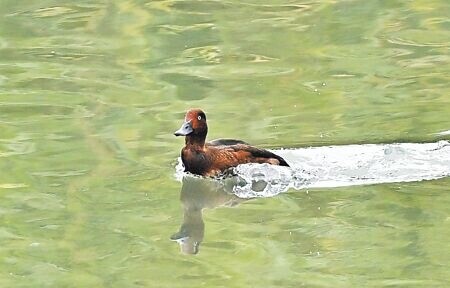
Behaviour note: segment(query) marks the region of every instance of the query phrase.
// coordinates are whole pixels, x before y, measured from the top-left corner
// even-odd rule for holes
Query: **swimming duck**
[[[249,163],[266,163],[274,165],[289,166],[287,162],[281,157],[269,151],[252,146],[241,140],[229,139],[219,139],[209,142],[205,142],[208,130],[205,112],[199,109],[191,109],[186,112],[185,120],[180,129],[173,134],[176,136],[185,136],[185,145],[181,151],[181,158],[184,165],[185,171],[202,176],[217,176],[227,171],[227,170],[240,164]]]

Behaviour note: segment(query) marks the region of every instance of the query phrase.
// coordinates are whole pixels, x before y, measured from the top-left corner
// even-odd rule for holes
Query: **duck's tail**
[[[283,166],[290,167],[290,166],[282,157],[277,155],[277,158],[276,158],[279,162],[279,166]]]

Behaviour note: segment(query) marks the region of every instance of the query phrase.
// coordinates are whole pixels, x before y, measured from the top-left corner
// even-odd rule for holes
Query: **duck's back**
[[[229,146],[233,151],[236,155],[240,164],[247,163],[267,163],[275,165],[285,166],[289,167],[288,163],[281,157],[267,150],[259,148],[246,144],[238,144],[236,145]]]
[[[206,145],[215,146],[227,146],[239,144],[249,144],[244,141],[235,139],[223,138],[218,138],[220,139],[215,139],[206,143]]]

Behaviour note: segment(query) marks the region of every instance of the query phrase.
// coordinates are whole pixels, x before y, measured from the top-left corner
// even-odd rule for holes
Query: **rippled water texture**
[[[421,1],[180,1],[172,0],[150,1],[21,1],[1,0],[0,15],[0,287],[387,287],[446,287],[450,281],[449,184],[450,76],[449,0]],[[188,107],[200,107],[207,112],[210,138],[239,138],[257,146],[277,151],[294,164],[292,170],[250,165],[236,168],[239,176],[222,181],[180,176],[176,169],[183,140],[174,137]]]

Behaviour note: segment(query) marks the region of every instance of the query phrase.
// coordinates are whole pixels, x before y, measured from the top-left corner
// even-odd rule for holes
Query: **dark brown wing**
[[[214,146],[227,146],[240,144],[244,144],[248,145],[249,144],[241,140],[233,139],[227,139],[221,138],[219,139],[215,139],[206,143],[207,145]]]
[[[267,163],[270,163],[270,159],[274,159],[278,160],[280,166],[285,166],[289,167],[289,164],[280,156],[267,150],[248,145],[244,144],[239,144],[235,145],[229,146],[229,148],[233,149],[237,155],[241,154],[242,155],[246,155],[250,154],[252,158],[257,159],[268,159]],[[260,161],[255,161],[258,162]]]

